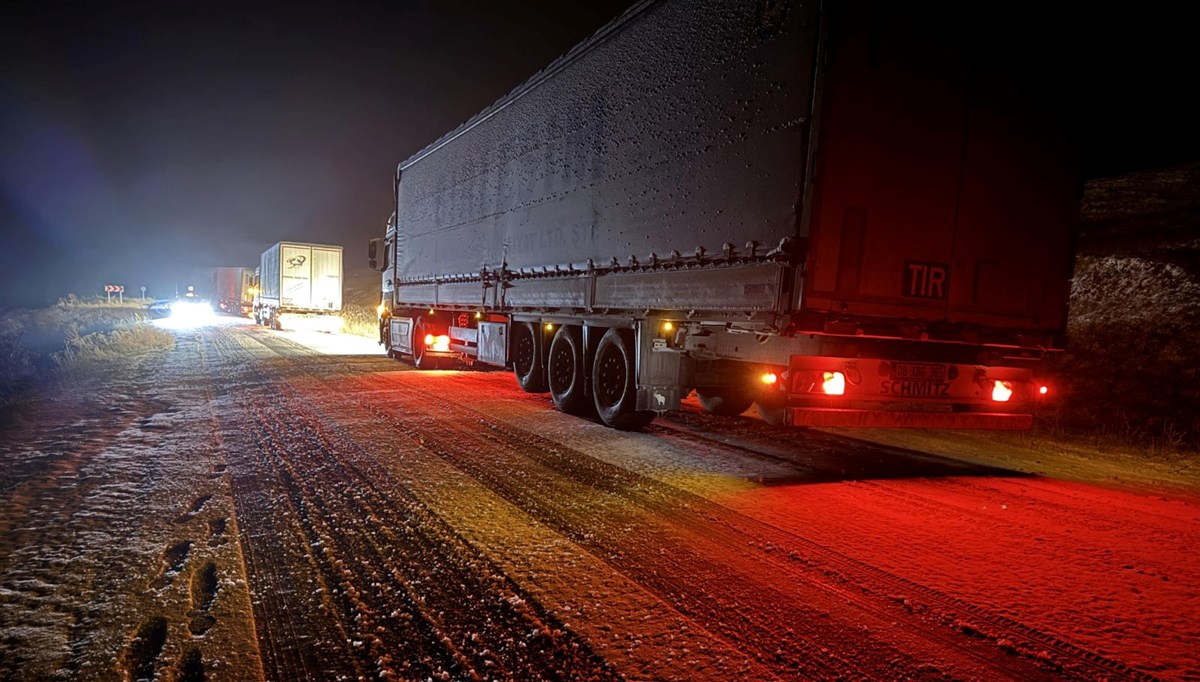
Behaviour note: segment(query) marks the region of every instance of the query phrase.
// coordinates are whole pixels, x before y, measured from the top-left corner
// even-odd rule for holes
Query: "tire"
[[[556,333],[551,343],[547,371],[548,387],[555,406],[564,413],[580,416],[588,416],[593,405],[586,388],[586,373],[581,330],[578,326],[563,325]]]
[[[722,416],[734,416],[742,414],[755,402],[753,394],[744,388],[721,387],[723,388],[697,388],[697,395],[701,406],[707,413]]]
[[[653,411],[636,411],[637,399],[632,333],[627,330],[609,329],[601,339],[596,349],[592,371],[592,382],[594,405],[601,420],[610,427],[625,431],[639,431],[650,423],[656,415]]]
[[[419,318],[414,325],[412,343],[414,366],[420,370],[428,370],[447,369],[454,366],[454,358],[443,358],[429,355],[426,351],[425,336],[433,330],[427,331],[424,318]]]
[[[514,373],[519,387],[527,393],[543,393],[548,390],[543,360],[538,341],[540,331],[538,325],[527,322],[515,324],[512,328],[512,337],[510,342]]]

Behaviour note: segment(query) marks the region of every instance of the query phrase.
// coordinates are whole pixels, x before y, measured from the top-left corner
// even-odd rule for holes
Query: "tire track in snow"
[[[519,431],[483,413],[407,384],[403,390],[422,392],[422,399],[404,406],[442,420],[449,414],[469,415],[470,419],[504,435],[508,447],[534,458],[540,452],[557,452],[551,459],[542,458],[541,463],[552,468],[556,466],[582,483],[608,491],[643,491],[629,499],[646,508],[695,515],[700,508],[710,521],[724,525],[738,534],[756,538],[755,547],[785,548],[790,545],[804,557],[802,562],[793,557],[781,562],[776,551],[765,552],[760,556],[782,568],[799,562],[820,570],[845,587],[844,594],[850,601],[857,590],[865,595],[864,609],[898,618],[918,604],[909,618],[934,641],[954,641],[961,652],[979,660],[989,660],[1000,669],[1018,667],[1007,673],[1024,678],[1040,674],[1071,679],[1157,679],[1152,676],[1021,623],[853,559],[784,530],[763,523],[681,489],[598,460],[585,453],[525,431]],[[481,481],[527,511],[539,501],[511,488],[461,452],[474,452],[469,444],[444,438],[437,452]],[[331,371],[325,362],[306,368],[312,375],[354,376],[363,370],[340,364],[341,371]],[[746,448],[684,432],[687,438],[706,447],[745,452]],[[364,405],[384,420],[398,418],[369,401]],[[296,353],[298,348],[280,338],[270,342],[281,347],[283,353]],[[369,383],[358,382],[373,392],[379,392],[378,376]],[[417,435],[427,448],[432,444],[428,432]],[[905,604],[895,604],[895,594],[906,594]],[[598,556],[604,556],[607,549],[592,545]],[[1038,668],[1021,668],[1022,659]],[[672,506],[682,499],[686,501],[682,508]],[[547,514],[538,515],[534,516],[553,522]]]
[[[379,418],[404,432],[410,440],[452,462],[536,518],[547,523],[648,588],[673,607],[697,619],[705,628],[718,632],[789,676],[801,675],[812,680],[854,677],[891,678],[923,668],[897,651],[852,629],[830,622],[822,611],[813,609],[790,595],[786,579],[771,579],[759,587],[770,595],[750,604],[742,585],[729,578],[728,547],[697,553],[692,549],[707,542],[703,536],[712,529],[704,524],[688,529],[683,540],[674,529],[680,525],[674,518],[663,524],[622,500],[605,508],[588,507],[598,486],[610,497],[631,483],[595,472],[564,476],[562,471],[539,479],[535,471],[517,461],[476,462],[478,454],[504,449],[535,460],[529,446],[557,449],[557,456],[580,458],[595,466],[602,463],[575,451],[564,455],[562,446],[547,443],[532,434],[508,432],[506,442],[478,429],[477,413],[468,410],[465,428],[449,426],[446,417],[462,410],[447,410],[441,400],[427,394],[419,401],[422,406],[406,405],[403,412],[419,415],[401,423],[372,403],[366,405]],[[687,580],[673,578],[679,565],[689,566]],[[636,530],[657,526],[654,537],[638,537]],[[941,674],[927,666],[919,677],[937,679]],[[623,548],[639,544],[644,549],[633,556]],[[498,423],[482,420],[493,431],[504,431]],[[736,537],[729,544],[744,543],[745,537]],[[637,487],[646,481],[639,478],[632,483]],[[808,597],[819,601],[820,595],[809,593]],[[459,439],[440,436],[444,431]],[[436,420],[437,428],[425,428]],[[841,635],[830,635],[841,627]]]
[[[275,475],[254,454],[253,429],[238,405],[223,405],[216,415],[229,459],[230,486],[233,494],[241,548],[249,584],[263,670],[267,677],[281,680],[302,679],[320,679],[336,672],[354,672],[354,665],[345,660],[341,646],[331,646],[330,642],[342,642],[346,639],[334,619],[312,595],[312,584],[296,580],[309,574],[313,562],[303,551],[304,544],[293,529],[296,524],[294,511],[287,504],[277,504]],[[211,383],[219,388],[229,381],[229,388],[221,391],[223,402],[229,403],[228,392],[241,389],[248,380],[246,367],[236,360],[236,349],[217,336],[210,340],[219,362],[207,362]]]
[[[741,534],[759,538],[758,547],[785,547],[798,544],[808,562],[815,560],[840,581],[847,583],[846,597],[852,597],[854,591],[862,590],[874,601],[885,603],[896,600],[891,595],[908,594],[903,611],[912,609],[915,602],[926,631],[934,640],[946,641],[954,631],[968,636],[956,637],[958,647],[971,655],[995,662],[997,651],[1003,668],[1005,658],[1023,657],[1051,675],[1077,679],[1127,679],[1154,680],[1153,676],[1026,625],[861,562],[783,530],[762,523],[685,491],[596,460],[590,456],[526,432],[518,432],[482,413],[428,392],[416,405],[437,407],[431,413],[443,416],[455,411],[472,413],[478,422],[505,434],[512,445],[539,452],[560,451],[549,463],[593,461],[576,479],[587,482],[612,477],[618,482],[608,484],[608,490],[644,490],[658,491],[640,498],[646,507],[662,506],[661,499],[692,498],[684,511],[691,513],[697,506],[706,508],[706,515]],[[452,462],[479,477],[488,478],[491,473],[452,453],[462,450],[451,444],[446,449]],[[688,438],[707,447],[724,448],[744,452],[746,448],[687,434]],[[504,487],[504,481],[489,480],[489,485]],[[1031,671],[1012,671],[1025,678]],[[778,564],[778,560],[768,556],[768,560]],[[987,645],[980,648],[976,639]],[[594,470],[603,470],[598,478]],[[895,611],[884,608],[880,613]]]
[[[278,391],[288,387],[259,374],[270,390],[246,400],[257,427],[259,452],[271,462],[297,514],[309,546],[322,548],[313,555],[329,585],[325,590],[338,595],[342,626],[385,676],[397,673],[387,664],[391,659],[404,676],[436,677],[449,672],[457,679],[511,678],[520,679],[613,679],[613,672],[561,627],[554,618],[527,605],[517,588],[415,499],[387,495],[345,462],[358,446],[332,433],[293,396],[292,404],[280,404]],[[472,642],[468,652],[454,642]],[[374,665],[368,659],[359,665],[369,669]]]
[[[907,616],[899,606],[855,599],[851,590],[830,590],[794,561],[780,566],[777,574],[765,574],[756,566],[762,562],[774,563],[766,552],[748,559],[734,548],[765,545],[744,529],[721,530],[720,515],[679,497],[687,494],[525,432],[518,433],[475,413],[464,428],[445,427],[459,439],[440,438],[393,415],[431,409],[444,427],[455,408],[427,394],[418,403],[406,404],[401,411],[377,411],[377,416],[446,459],[540,521],[546,523],[658,595],[665,602],[786,675],[815,679],[896,679],[906,677],[937,679],[949,675],[863,632],[862,620],[878,630],[891,630],[896,619]],[[1002,651],[983,646],[985,666],[960,661],[956,675],[966,669],[981,677],[1007,667],[1011,675],[1025,680],[1051,677],[1007,660]],[[970,644],[938,632],[941,654],[960,651]],[[847,601],[861,609],[848,626],[830,618],[830,612],[845,611]],[[479,461],[478,453],[511,452],[508,459]],[[481,427],[494,433],[465,434]],[[756,580],[751,592],[745,578]],[[928,649],[928,640],[916,643]],[[532,467],[521,458],[538,463]]]

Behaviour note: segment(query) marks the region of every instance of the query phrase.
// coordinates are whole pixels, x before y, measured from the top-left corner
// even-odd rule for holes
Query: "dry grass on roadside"
[[[100,362],[138,355],[158,350],[168,350],[174,346],[174,336],[166,331],[143,323],[106,332],[96,332],[81,336],[76,329],[69,330],[64,349],[55,353],[52,357],[59,368],[67,368],[91,362]]]
[[[140,301],[108,302],[102,299],[87,301],[69,297],[48,308],[13,310],[0,316],[0,409],[10,405],[31,382],[78,369],[91,362],[137,356],[147,352],[169,349],[174,343],[174,337],[169,333],[146,324],[146,316]]]

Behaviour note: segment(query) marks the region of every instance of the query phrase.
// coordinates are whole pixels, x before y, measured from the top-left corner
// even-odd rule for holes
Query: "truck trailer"
[[[317,244],[294,242],[279,242],[262,253],[258,276],[258,289],[253,306],[254,317],[259,324],[276,329],[299,329],[333,332],[342,330],[343,322],[341,316],[343,285],[342,247],[338,245]]]
[[[253,308],[253,304],[256,291],[254,269],[245,267],[219,267],[214,269],[213,282],[213,306],[216,311],[231,314],[243,316],[249,316]]]
[[[646,0],[633,7],[490,107],[397,166],[394,213],[368,250],[370,267],[382,272],[380,339],[390,356],[410,358],[420,370],[475,363],[512,369],[522,390],[548,393],[558,409],[635,430],[695,392],[704,411],[737,415],[753,406],[772,425],[1028,429],[1046,388],[1035,373],[1041,360],[1062,347],[1080,184],[1059,76],[1034,32],[998,10],[981,22],[944,3],[844,1]]]

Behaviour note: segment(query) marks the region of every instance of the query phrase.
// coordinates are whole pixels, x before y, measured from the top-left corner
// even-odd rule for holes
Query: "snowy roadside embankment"
[[[1115,439],[1162,452],[1200,447],[1200,346],[1195,340],[1200,331],[1200,190],[1200,165],[1094,180],[1085,187],[1079,248],[1071,294],[1067,352],[1053,364],[1066,383],[1061,405],[1044,415],[1052,423],[1074,432]]]
[[[6,411],[22,389],[32,381],[50,378],[90,362],[105,362],[153,351],[170,349],[174,343],[174,336],[145,324],[145,315],[140,306],[61,302],[57,305],[41,309],[21,309],[5,312],[0,318],[0,411]]]

